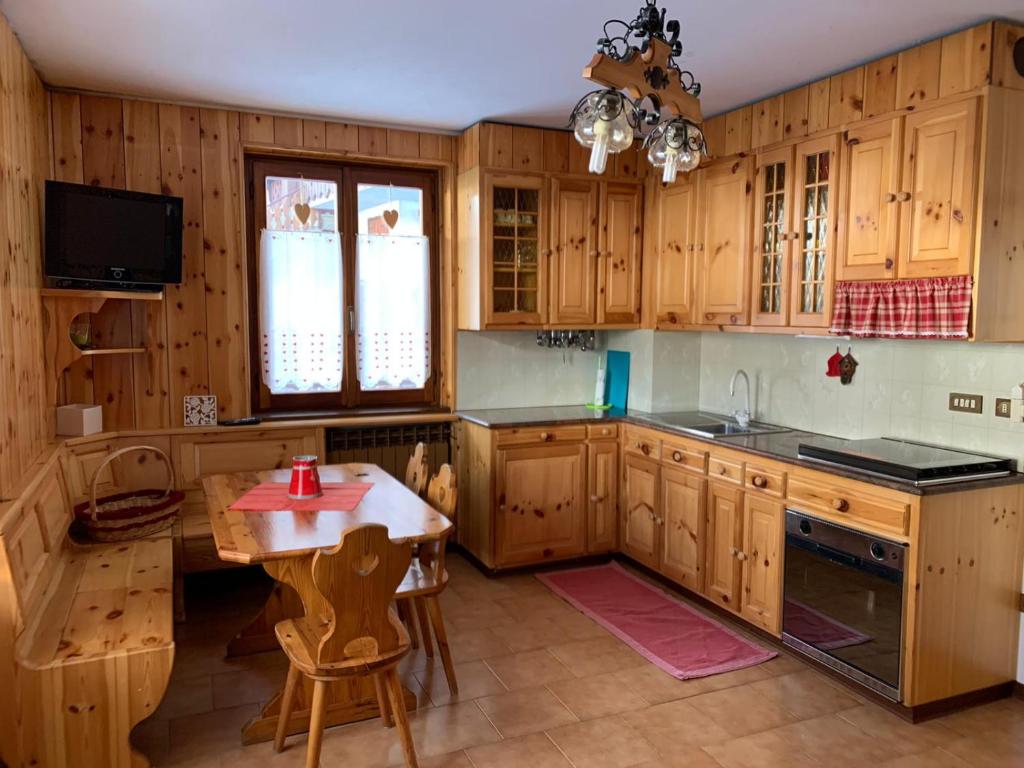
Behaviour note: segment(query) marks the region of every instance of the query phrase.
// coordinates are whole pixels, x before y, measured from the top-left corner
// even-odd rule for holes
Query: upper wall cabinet
[[[598,217],[599,183],[595,181],[555,178],[552,182],[552,201],[553,215],[552,234],[550,322],[554,325],[590,325],[596,322],[596,292],[598,264],[601,253],[598,247]]]
[[[640,320],[641,275],[643,209],[643,188],[635,184],[603,183],[601,187],[601,222],[599,235],[598,288],[597,307],[599,324],[636,326]]]
[[[653,324],[660,329],[677,329],[693,321],[693,304],[695,297],[694,279],[696,275],[695,260],[695,238],[698,174],[688,175],[673,185],[659,189],[649,208],[648,231],[652,234],[650,278]]]

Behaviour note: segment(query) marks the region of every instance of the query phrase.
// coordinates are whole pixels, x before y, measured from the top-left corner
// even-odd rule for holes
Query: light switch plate
[[[950,393],[949,398],[949,411],[979,414],[983,413],[983,397],[978,394]]]

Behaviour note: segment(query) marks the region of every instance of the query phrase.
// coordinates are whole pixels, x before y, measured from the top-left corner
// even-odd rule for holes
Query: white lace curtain
[[[361,235],[357,239],[357,305],[356,338],[357,371],[362,391],[416,389],[424,387],[430,368],[429,239],[421,236]]]
[[[341,391],[343,354],[342,266],[340,236],[335,232],[296,232],[263,230],[261,234],[259,274],[260,294],[259,318],[262,350],[262,379],[272,394],[293,394]]]

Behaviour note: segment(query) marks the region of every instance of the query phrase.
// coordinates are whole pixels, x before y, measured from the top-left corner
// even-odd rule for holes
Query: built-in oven
[[[784,571],[783,643],[831,667],[858,682],[895,701],[902,700],[900,691],[906,545],[838,525],[792,510],[787,510]]]

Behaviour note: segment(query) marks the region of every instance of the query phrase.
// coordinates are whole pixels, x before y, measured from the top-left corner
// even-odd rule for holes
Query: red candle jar
[[[293,465],[288,495],[292,499],[298,500],[316,498],[322,496],[322,488],[317,469],[317,455],[300,455],[293,457]]]

